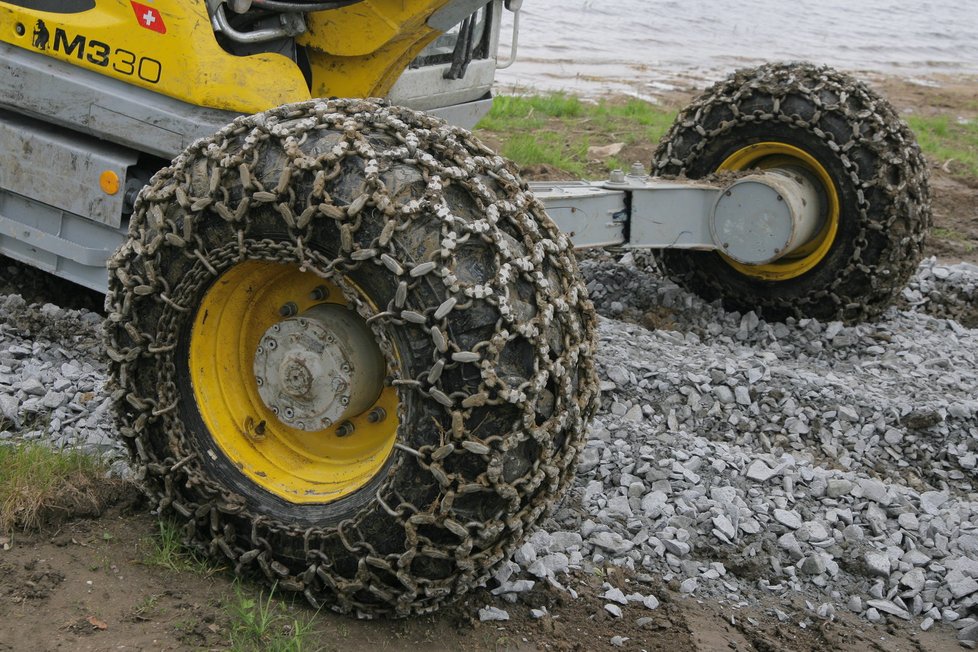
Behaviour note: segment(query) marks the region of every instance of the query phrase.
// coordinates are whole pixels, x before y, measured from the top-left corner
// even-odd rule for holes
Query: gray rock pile
[[[891,308],[880,322],[853,326],[807,320],[766,323],[753,314],[730,313],[688,294],[627,256],[621,263],[599,258],[582,263],[592,296],[601,313],[599,359],[604,404],[591,429],[573,494],[502,572],[497,592],[516,594],[521,577],[560,583],[564,568],[591,571],[608,563],[633,569],[638,578],[660,577],[684,593],[746,606],[759,593],[804,596],[812,613],[779,618],[831,618],[843,608],[876,622],[888,618],[914,620],[925,631],[938,621],[955,624],[964,643],[978,639],[978,470],[978,331],[937,315],[974,315],[978,267],[964,264],[946,267],[927,260],[905,293],[903,309]],[[638,602],[651,595],[652,586],[629,597]],[[651,323],[666,325],[655,331],[641,325]],[[608,587],[629,594],[634,588]],[[617,616],[614,599],[607,610]]]
[[[43,441],[59,448],[70,447],[120,460],[124,450],[116,439],[109,395],[105,390],[106,368],[102,352],[100,335],[103,319],[101,315],[85,310],[64,309],[52,304],[29,304],[18,294],[0,295],[0,440],[32,440]],[[126,464],[113,464],[115,472],[126,473]]]
[[[574,488],[552,516],[499,570],[489,589],[503,601],[479,612],[484,621],[506,619],[505,604],[542,582],[573,593],[570,571],[594,572],[610,564],[634,571],[627,585],[605,584],[602,609],[613,617],[638,618],[659,606],[656,582],[665,582],[679,592],[736,606],[752,605],[759,594],[803,598],[809,613],[775,613],[783,620],[827,619],[846,609],[875,622],[890,618],[914,621],[924,630],[939,622],[953,624],[966,647],[978,639],[978,316],[978,267],[925,261],[896,306],[877,322],[852,326],[808,320],[767,323],[752,313],[731,313],[688,294],[627,254],[621,262],[599,256],[582,262],[592,297],[601,312],[599,361],[604,403],[590,430]],[[98,314],[27,301],[10,292],[0,295],[0,439],[35,439],[118,456],[107,393]],[[548,615],[542,604],[533,617]]]

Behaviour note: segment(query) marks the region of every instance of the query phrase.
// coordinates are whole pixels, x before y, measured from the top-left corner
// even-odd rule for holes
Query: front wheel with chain
[[[428,612],[477,585],[514,550],[567,486],[598,396],[594,364],[595,319],[569,245],[507,163],[460,130],[422,114],[358,99],[290,105],[236,121],[211,138],[196,143],[153,179],[140,195],[127,242],[110,262],[108,343],[121,428],[142,480],[160,510],[183,520],[185,542],[247,574],[257,574],[320,605],[366,616]]]
[[[788,170],[808,177],[818,189],[823,206],[820,226],[807,244],[771,264],[744,265],[719,252],[664,250],[657,256],[664,271],[682,285],[709,300],[721,299],[728,308],[744,311],[755,310],[772,319],[792,316],[855,321],[871,318],[887,307],[915,270],[920,259],[922,242],[931,219],[925,162],[910,130],[888,103],[862,83],[830,69],[806,64],[773,64],[739,71],[711,88],[682,111],[657,148],[653,161],[654,174],[702,178],[716,173],[772,169]]]

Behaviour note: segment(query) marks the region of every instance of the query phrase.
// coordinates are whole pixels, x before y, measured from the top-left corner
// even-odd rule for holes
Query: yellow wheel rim
[[[363,487],[382,470],[394,446],[398,424],[398,398],[395,388],[384,387],[375,403],[361,414],[349,417],[354,433],[341,438],[338,424],[320,431],[299,430],[283,422],[262,400],[254,372],[255,353],[266,331],[284,318],[278,310],[291,301],[300,313],[323,303],[346,304],[340,289],[314,274],[300,271],[297,267],[261,261],[250,261],[238,264],[224,273],[205,295],[196,316],[190,340],[189,355],[190,378],[199,413],[218,448],[249,479],[263,489],[294,504],[331,503]],[[326,298],[318,299],[324,287],[328,292]]]
[[[783,281],[803,275],[812,269],[825,258],[837,235],[840,216],[840,204],[837,190],[830,175],[816,159],[803,150],[787,144],[775,142],[762,142],[740,149],[727,158],[720,166],[718,170],[741,171],[751,169],[800,168],[818,182],[826,201],[825,223],[813,239],[795,251],[774,262],[761,265],[751,265],[740,263],[719,252],[722,258],[732,267],[744,275],[767,281]]]

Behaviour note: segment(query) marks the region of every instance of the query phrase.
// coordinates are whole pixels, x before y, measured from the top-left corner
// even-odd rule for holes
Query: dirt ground
[[[509,605],[484,588],[434,615],[397,621],[362,621],[326,612],[315,614],[302,602],[286,603],[300,621],[315,616],[311,639],[315,649],[332,650],[699,650],[815,651],[838,650],[893,652],[959,650],[953,628],[937,624],[928,633],[902,620],[878,627],[840,610],[835,620],[828,621],[809,615],[800,596],[790,610],[779,596],[748,604],[681,597],[676,585],[657,581],[641,590],[657,594],[662,604],[655,612],[636,605],[623,606],[624,617],[616,620],[603,610],[602,583],[607,581],[624,590],[635,580],[612,568],[603,576],[579,576],[572,585],[579,597],[541,585]],[[208,573],[169,570],[146,563],[158,525],[131,491],[128,499],[112,506],[99,518],[84,517],[53,524],[38,534],[0,535],[0,652],[27,650],[220,650],[229,647],[231,620],[226,609],[236,591],[233,575],[225,568]],[[953,162],[931,161],[933,205],[939,236],[930,238],[927,252],[949,262],[966,261],[978,264],[978,183],[955,176]],[[901,109],[925,114],[942,113],[976,120],[975,80],[943,80],[938,88],[885,78],[874,83]],[[508,610],[511,621],[479,623],[478,609],[489,604]],[[649,161],[654,144],[624,150],[620,159]],[[546,605],[551,615],[534,621],[529,610]],[[793,619],[783,623],[776,618],[774,607],[791,612]],[[237,589],[256,596],[262,587],[247,582]],[[613,636],[627,637],[620,649],[611,646]],[[548,170],[529,170],[528,177],[546,176]],[[99,300],[83,296],[84,307]]]
[[[635,605],[623,607],[624,618],[614,619],[603,610],[602,583],[607,581],[626,590],[636,581],[611,568],[605,576],[577,577],[572,585],[580,597],[540,585],[510,605],[482,588],[456,605],[428,616],[402,620],[366,621],[326,612],[315,614],[301,601],[282,600],[290,614],[301,620],[315,616],[309,641],[315,650],[597,650],[608,649],[712,652],[716,650],[805,651],[837,650],[894,652],[958,650],[952,629],[938,625],[927,633],[901,622],[883,627],[870,625],[846,613],[832,622],[798,615],[783,624],[774,616],[774,606],[796,614],[805,612],[801,598],[791,610],[775,596],[758,604],[719,603],[679,596],[678,587],[658,582],[641,590],[656,593],[662,604],[654,612]],[[234,579],[227,569],[176,572],[147,563],[158,524],[139,501],[131,498],[108,509],[100,518],[78,518],[36,534],[0,539],[0,651],[221,650],[229,647],[231,622],[226,606],[236,599]],[[511,621],[479,623],[478,609],[488,604],[508,610]],[[261,587],[247,582],[237,588],[246,596],[257,596]],[[545,605],[552,615],[535,621],[528,611]],[[610,645],[613,636],[628,637],[620,649]]]

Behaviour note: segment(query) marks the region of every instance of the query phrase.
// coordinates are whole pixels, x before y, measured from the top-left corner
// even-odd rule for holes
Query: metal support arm
[[[531,187],[561,230],[568,233],[577,249],[620,245],[632,248],[673,248],[721,251],[738,262],[758,265],[770,263],[800,248],[822,228],[826,203],[812,181],[801,171],[790,169],[769,170],[742,177],[724,186],[697,181],[670,181],[644,176],[644,170],[636,170],[631,174],[613,173],[611,180],[600,182],[532,183]]]

